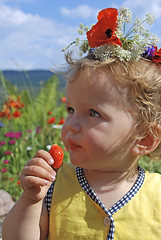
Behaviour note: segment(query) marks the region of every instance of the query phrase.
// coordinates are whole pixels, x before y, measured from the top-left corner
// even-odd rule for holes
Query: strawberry
[[[56,144],[52,145],[49,151],[49,152],[54,160],[54,164],[51,166],[55,169],[58,169],[62,164],[64,156],[64,154],[62,148]]]

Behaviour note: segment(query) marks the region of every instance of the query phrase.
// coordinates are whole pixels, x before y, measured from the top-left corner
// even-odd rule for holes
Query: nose
[[[78,133],[81,129],[81,127],[79,119],[75,117],[73,117],[69,119],[66,121],[66,126],[68,129],[69,130],[75,133]]]

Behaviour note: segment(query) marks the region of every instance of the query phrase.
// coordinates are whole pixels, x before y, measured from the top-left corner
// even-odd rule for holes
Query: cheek
[[[66,131],[65,122],[64,125],[62,127],[61,133],[61,137],[65,147],[67,147],[66,144],[67,146],[66,142],[66,138],[67,132]]]
[[[97,154],[97,153],[101,155],[102,154],[110,154],[116,151],[119,151],[122,145],[126,138],[125,139],[121,138],[121,137],[123,133],[119,135],[117,131],[116,132],[112,130],[112,126],[110,129],[107,127],[106,128],[100,129],[98,129],[94,131],[92,129],[89,131],[87,133],[85,140],[87,142],[85,142],[88,147],[89,150],[92,151]]]
[[[95,150],[93,151],[98,150],[96,151],[100,150],[98,149],[103,150],[104,146],[104,144],[107,140],[107,135],[106,138],[104,134],[100,134],[100,133],[99,129],[98,131],[92,129],[86,132],[86,134],[85,139],[84,137],[85,143],[88,147],[90,149]]]

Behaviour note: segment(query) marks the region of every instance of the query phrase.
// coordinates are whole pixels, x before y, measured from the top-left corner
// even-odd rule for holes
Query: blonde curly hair
[[[135,139],[141,139],[145,137],[150,133],[156,138],[161,139],[159,135],[156,127],[161,125],[161,65],[154,63],[151,61],[141,57],[138,61],[131,61],[127,62],[125,61],[121,61],[117,58],[111,58],[106,61],[102,61],[96,60],[93,54],[89,54],[87,57],[77,60],[72,58],[69,52],[66,56],[66,60],[69,65],[68,73],[71,72],[72,76],[82,70],[86,70],[90,76],[90,69],[103,68],[108,67],[111,71],[117,81],[124,87],[125,85],[128,90],[128,93],[126,97],[126,106],[131,106],[133,110],[131,113],[136,119],[135,132]],[[158,158],[161,156],[161,143],[153,153],[149,154],[149,157]]]

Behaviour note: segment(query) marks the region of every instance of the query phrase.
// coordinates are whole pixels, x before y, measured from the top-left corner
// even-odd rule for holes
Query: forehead
[[[77,71],[67,82],[66,86],[66,90],[69,92],[70,91],[72,95],[73,95],[75,91],[77,95],[82,94],[82,98],[87,92],[88,96],[94,97],[92,96],[94,96],[98,98],[104,98],[110,102],[114,103],[117,102],[122,102],[122,100],[126,98],[127,92],[127,87],[120,84],[115,78],[111,71],[108,67],[103,67],[105,68],[86,69]]]

